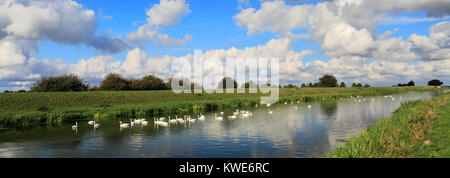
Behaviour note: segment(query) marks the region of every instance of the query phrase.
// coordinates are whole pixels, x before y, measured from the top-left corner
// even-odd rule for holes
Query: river
[[[437,92],[422,92],[420,93],[408,93],[389,96],[381,96],[339,99],[335,101],[328,101],[293,104],[281,104],[270,106],[274,114],[269,114],[266,106],[255,107],[249,111],[253,113],[252,118],[229,120],[226,116],[233,113],[227,112],[223,121],[214,120],[214,113],[207,113],[204,121],[196,121],[190,124],[173,124],[169,127],[160,127],[153,125],[153,118],[148,118],[149,125],[120,129],[118,120],[105,120],[100,123],[100,127],[95,129],[85,121],[79,123],[79,127],[75,131],[71,128],[73,124],[65,124],[57,126],[43,126],[24,129],[11,129],[0,131],[0,157],[34,157],[41,158],[78,157],[139,158],[146,157],[169,158],[269,158],[273,157],[280,158],[312,157],[331,152],[337,147],[345,144],[345,140],[360,133],[382,118],[390,117],[395,110],[400,107],[402,102],[432,98],[440,94]]]

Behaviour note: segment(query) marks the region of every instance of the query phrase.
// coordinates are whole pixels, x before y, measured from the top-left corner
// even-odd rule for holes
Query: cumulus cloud
[[[155,44],[162,44],[166,46],[179,45],[185,45],[193,39],[190,35],[185,35],[185,39],[177,39],[169,37],[167,34],[162,34],[161,31],[165,28],[180,22],[182,18],[191,12],[189,8],[189,4],[186,3],[185,0],[160,0],[160,3],[153,5],[151,9],[146,12],[147,18],[147,23],[140,26],[136,32],[132,32],[127,35],[127,39],[135,42],[146,41],[151,41]]]
[[[373,34],[375,26],[390,13],[426,11],[429,16],[436,17],[442,17],[450,13],[450,3],[441,0],[425,1],[406,1],[402,0],[396,1],[360,0],[338,0],[318,3],[315,5],[304,4],[296,5],[288,5],[283,1],[271,1],[263,2],[260,9],[248,8],[243,10],[234,17],[238,26],[246,28],[249,35],[266,31],[270,31],[275,33],[290,34],[293,30],[300,29],[308,29],[309,33],[301,35],[312,41],[318,42],[327,56],[334,57],[353,55],[388,59],[380,53],[390,51],[382,45],[390,45],[399,49],[399,52],[395,52],[396,57],[409,57],[405,60],[412,60],[416,59],[427,60],[439,60],[448,59],[448,43],[446,40],[449,35],[447,23],[438,24],[431,29],[430,38],[412,35],[406,43],[400,39],[386,39],[383,37],[376,39],[376,35]]]
[[[56,63],[58,67],[61,67],[62,60],[51,61],[38,59],[33,56],[33,52],[38,51],[40,41],[45,40],[50,40],[57,43],[73,45],[84,44],[92,47],[99,51],[107,53],[117,53],[122,51],[128,47],[119,37],[113,38],[106,34],[96,34],[97,20],[93,11],[86,9],[75,1],[69,0],[62,1],[58,0],[42,0],[38,1],[24,0],[5,0],[0,2],[0,79],[11,80],[17,79],[22,80],[34,79],[42,76],[54,74],[53,72],[61,70],[51,65]]]
[[[296,4],[287,4],[282,1],[264,1],[260,9],[250,8],[243,9],[234,17],[237,25],[247,29],[249,35],[265,32],[281,33],[280,38],[270,40],[264,44],[243,48],[216,49],[203,52],[203,59],[217,59],[223,61],[227,58],[280,58],[280,77],[282,84],[288,82],[297,84],[317,81],[318,77],[325,74],[334,74],[340,81],[351,82],[355,81],[377,85],[392,85],[401,81],[414,80],[418,83],[437,78],[450,82],[450,30],[450,22],[442,22],[431,26],[429,36],[412,34],[406,40],[401,37],[390,37],[396,30],[377,35],[373,27],[391,13],[425,11],[430,17],[439,18],[449,14],[448,2],[442,1],[381,1],[337,0],[318,3],[314,5]],[[119,51],[126,46],[121,38],[111,38],[109,34],[97,33],[95,16],[75,2],[46,0],[38,1],[17,1],[8,0],[0,2],[0,36],[0,88],[24,88],[41,77],[52,75],[59,75],[69,72],[79,75],[92,84],[97,84],[110,72],[120,73],[127,77],[136,78],[149,74],[153,74],[166,79],[172,75],[170,67],[172,61],[183,58],[192,61],[194,55],[190,54],[181,57],[167,56],[152,56],[139,47],[129,51],[125,59],[116,59],[110,56],[99,56],[80,60],[74,64],[67,64],[61,59],[52,60],[38,59],[29,54],[37,49],[40,40],[45,39],[65,44],[85,44],[106,52]],[[143,40],[165,45],[184,45],[193,38],[189,34],[181,38],[173,38],[166,34],[162,33],[163,29],[176,23],[189,13],[189,6],[184,0],[162,0],[159,4],[154,5],[147,13],[147,23],[141,26],[134,32],[128,34],[127,39],[134,41]],[[83,18],[75,19],[72,23],[87,24],[80,34],[77,30],[61,27],[69,35],[51,34],[53,26],[44,27],[43,23],[58,21],[51,18],[44,18],[46,13],[66,13],[55,10],[64,7],[71,9],[66,12],[79,13]],[[8,8],[15,6],[22,8],[31,6],[26,10],[44,9],[36,19],[40,24],[22,23],[25,27],[20,30],[8,30],[8,28],[18,28],[20,20],[10,17]],[[309,50],[295,51],[292,46],[301,37],[318,43],[324,53],[330,57],[329,61],[315,60],[305,63],[304,58],[316,52]],[[307,29],[307,34],[294,34],[295,29]],[[59,2],[58,8],[52,8],[51,2]],[[36,32],[26,31],[31,28],[37,28]],[[60,22],[55,25],[64,26],[66,22]],[[94,25],[92,30],[90,24]]]

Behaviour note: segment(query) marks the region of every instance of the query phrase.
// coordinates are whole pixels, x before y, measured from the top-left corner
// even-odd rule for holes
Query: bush
[[[77,76],[73,74],[68,74],[61,76],[49,77],[45,77],[33,84],[33,85],[30,90],[33,92],[48,92],[67,91],[86,91],[89,89],[89,85],[87,83],[83,82],[83,80]]]
[[[226,77],[222,79],[218,86],[218,89],[222,89],[221,88],[225,89],[230,87],[233,88],[233,87],[235,88],[239,87],[238,86],[237,82],[233,79],[229,77]],[[234,86],[227,86],[227,84],[231,84],[233,85],[234,83]]]
[[[444,83],[439,80],[435,79],[428,82],[429,87],[430,86],[436,86],[434,87],[439,86],[444,85],[442,84]]]
[[[362,87],[364,86],[360,83],[352,83],[352,87]]]
[[[284,86],[283,88],[299,88],[297,86],[289,83],[289,84]]]
[[[168,87],[165,82],[161,79],[152,75],[148,75],[139,80],[133,80],[132,79],[130,88],[133,90],[164,90],[168,89]]]
[[[319,79],[319,81],[318,85],[321,87],[336,87],[338,86],[337,81],[337,79],[332,75],[327,75],[329,74],[325,75]]]
[[[116,91],[125,90],[129,90],[130,88],[130,81],[124,78],[119,74],[115,73],[109,73],[101,83],[99,88],[101,89],[99,90],[109,90]]]

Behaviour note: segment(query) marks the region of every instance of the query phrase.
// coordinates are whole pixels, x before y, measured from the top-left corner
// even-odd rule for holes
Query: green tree
[[[226,89],[228,87],[237,88],[238,85],[236,81],[233,79],[229,77],[224,77],[220,82],[218,86],[219,90],[221,88]],[[227,84],[231,84],[233,86],[227,86]]]
[[[320,78],[319,79],[319,84],[317,84],[321,87],[336,87],[338,86],[337,81],[337,79],[332,75],[327,74],[325,75]]]
[[[294,85],[289,83],[289,84],[284,86],[283,88],[298,88],[298,87]]]
[[[365,88],[367,88],[372,87],[368,84],[365,84],[364,87]]]
[[[309,84],[308,82],[308,87],[310,87],[311,88],[315,86],[310,82]]]
[[[46,77],[44,77],[38,81],[34,83],[30,89],[33,92],[49,92],[68,91],[87,91],[89,88],[89,84],[85,83],[81,78],[76,75],[72,74],[66,74],[62,76]]]
[[[306,88],[306,84],[304,83],[302,83],[301,86],[301,88]]]
[[[345,89],[346,85],[344,82],[343,82],[341,82],[340,87],[344,87]]]
[[[434,79],[428,82],[429,87],[430,86],[434,86],[434,87],[443,85],[443,81],[442,83],[441,81],[437,79]]]
[[[168,89],[167,84],[161,79],[155,76],[151,75],[146,75],[148,76],[144,76],[142,79],[138,80],[131,80],[131,83],[130,88],[133,90],[164,90]]]
[[[130,81],[124,78],[119,74],[115,73],[109,73],[101,83],[99,89],[102,90],[111,91],[130,90]]]
[[[240,87],[243,88],[257,88],[257,87],[256,83],[251,80],[250,81],[245,83]]]

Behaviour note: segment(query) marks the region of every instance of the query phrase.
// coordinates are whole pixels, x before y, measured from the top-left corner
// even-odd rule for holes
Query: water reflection
[[[102,121],[100,127],[96,129],[84,122],[79,123],[79,127],[73,132],[70,125],[47,127],[38,127],[30,129],[0,131],[0,157],[230,157],[311,157],[315,154],[322,154],[332,151],[335,147],[345,144],[341,140],[356,135],[381,118],[388,117],[403,102],[411,100],[431,98],[438,94],[431,93],[411,93],[389,97],[382,96],[361,98],[361,101],[353,99],[347,99],[334,101],[281,105],[272,106],[273,115],[269,115],[267,107],[259,107],[252,110],[254,117],[247,119],[242,119],[218,121],[214,119],[214,113],[206,114],[206,120],[184,125],[173,125],[168,128],[154,127],[151,119],[148,126],[137,126],[120,130],[117,120]],[[231,109],[225,115],[230,114],[235,110]]]
[[[328,118],[333,119],[337,118],[335,116],[336,114],[338,105],[337,102],[333,101],[324,101],[326,102],[322,102],[321,101],[320,106],[322,110],[322,113]]]

